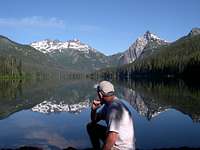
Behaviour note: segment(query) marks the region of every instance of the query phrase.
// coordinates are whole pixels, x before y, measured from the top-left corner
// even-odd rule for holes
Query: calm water
[[[90,148],[91,146],[85,127],[90,120],[90,101],[97,97],[94,89],[95,81],[87,81],[75,80],[73,81],[43,81],[35,82],[31,81],[27,82],[13,81],[0,81],[0,148],[16,148],[24,145],[40,147],[46,149],[60,149],[69,147],[73,147],[79,149],[83,149]],[[118,97],[126,99],[131,105],[133,109],[136,143],[137,148],[146,149],[180,147],[184,146],[191,147],[200,147],[200,89],[182,81],[171,82],[167,81],[153,82],[146,81],[140,82],[134,82],[124,83],[114,83]]]

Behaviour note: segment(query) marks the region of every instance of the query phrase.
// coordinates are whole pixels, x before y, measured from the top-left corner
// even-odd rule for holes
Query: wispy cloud
[[[101,31],[101,28],[99,26],[87,24],[70,24],[69,22],[65,22],[64,20],[53,17],[46,18],[41,16],[30,16],[32,17],[16,18],[0,18],[0,27],[4,27],[19,28],[30,28],[34,29],[41,28],[45,28],[62,29],[66,29],[67,31],[76,32],[81,32],[88,33],[97,32]]]
[[[90,37],[102,32],[102,29],[98,26],[89,23],[83,24],[81,24],[73,23],[74,20],[64,20],[57,17],[52,17],[32,16],[28,16],[30,17],[14,18],[4,18],[0,17],[0,34],[7,36],[12,39],[20,43],[29,43],[33,41],[36,41],[40,39],[50,38],[53,39],[58,39],[65,40],[76,37],[77,38],[81,39],[86,36]]]
[[[0,18],[0,26],[19,27],[34,27],[38,28],[36,27],[47,28],[59,28],[63,29],[66,28],[66,25],[64,21],[60,19],[54,17],[48,18],[37,16],[31,16],[33,17],[17,18]]]

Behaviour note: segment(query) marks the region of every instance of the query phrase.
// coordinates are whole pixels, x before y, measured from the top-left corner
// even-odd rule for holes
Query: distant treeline
[[[138,59],[134,62],[130,64],[122,66],[118,68],[111,68],[103,69],[94,73],[90,74],[91,77],[96,78],[102,78],[121,79],[119,80],[127,79],[131,79],[139,77],[190,77],[198,77],[200,74],[200,35],[196,35],[196,36],[189,37],[185,37],[176,41],[168,46],[164,46],[158,49],[156,49],[149,55],[145,57],[142,57]]]
[[[73,78],[71,79],[77,78],[81,78],[85,77],[85,75],[77,72],[76,73],[72,72],[68,72],[67,70],[62,70],[56,69],[58,70],[37,66],[37,67],[30,65],[24,65],[22,60],[20,59],[18,59],[14,56],[10,56],[8,57],[4,56],[0,56],[0,79],[17,79],[30,78],[39,80],[40,79],[50,79],[54,78],[61,79],[66,79]]]

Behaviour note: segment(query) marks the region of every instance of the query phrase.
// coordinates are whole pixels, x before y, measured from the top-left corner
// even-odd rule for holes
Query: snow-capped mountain
[[[75,39],[73,40],[69,40],[64,42],[57,40],[44,40],[36,42],[31,43],[30,45],[36,49],[46,54],[47,54],[60,64],[66,67],[66,69],[84,72],[92,71],[100,69],[105,67],[109,67],[109,64],[108,59],[105,55],[98,51],[93,48],[87,44],[82,43],[80,40]]]
[[[120,65],[131,63],[141,56],[143,52],[145,52],[147,50],[151,50],[158,47],[163,45],[167,45],[169,42],[160,38],[154,34],[148,31],[144,34],[144,35],[138,38],[124,53],[120,61],[121,61]]]
[[[62,50],[67,49],[73,49],[81,52],[88,53],[89,53],[89,50],[91,50],[95,51],[96,50],[92,48],[88,45],[80,42],[81,41],[76,39],[72,40],[66,41],[52,40],[47,39],[45,40],[39,41],[31,43],[30,45],[36,49],[44,53],[51,53],[58,52],[56,51],[62,52]]]

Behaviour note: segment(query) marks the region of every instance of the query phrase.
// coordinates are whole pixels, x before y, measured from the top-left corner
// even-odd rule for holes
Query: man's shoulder
[[[119,98],[116,99],[111,103],[110,108],[122,107],[122,103],[121,99],[117,99]]]
[[[110,105],[109,108],[109,112],[110,114],[117,113],[122,113],[123,111],[124,106],[123,105],[120,99],[118,99],[114,100]]]
[[[114,100],[112,104],[112,106],[121,106],[122,107],[126,105],[130,105],[126,100],[119,98],[118,98]]]
[[[116,101],[115,99],[115,102],[114,102],[112,107],[113,109],[124,110],[128,111],[131,115],[133,111],[133,107],[129,104],[129,102],[123,99],[119,99],[119,97]]]

